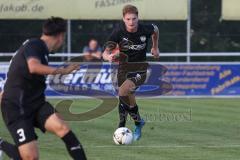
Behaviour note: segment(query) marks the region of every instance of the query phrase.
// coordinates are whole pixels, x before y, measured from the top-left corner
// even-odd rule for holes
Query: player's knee
[[[128,95],[133,93],[134,91],[134,87],[130,87],[129,85],[129,87],[125,87],[121,88],[120,86],[119,91],[119,96],[128,96]]]
[[[135,87],[135,85],[132,81],[128,80],[127,80],[123,83],[124,84],[120,86],[119,89],[119,96],[126,96],[132,92]]]
[[[38,160],[39,158],[37,145],[37,141],[34,140],[34,141],[29,142],[25,144],[20,145],[18,148],[19,153],[22,159],[25,160]]]
[[[55,132],[57,136],[62,137],[67,134],[70,130],[68,126],[64,123],[62,123],[56,127],[56,132]]]
[[[119,90],[119,96],[127,96],[129,91],[128,88],[122,87],[120,87]]]
[[[21,153],[21,158],[24,160],[38,160],[39,158],[38,154],[33,152],[29,153],[25,153],[22,155]]]

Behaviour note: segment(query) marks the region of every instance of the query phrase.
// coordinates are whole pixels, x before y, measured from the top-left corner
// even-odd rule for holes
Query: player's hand
[[[79,70],[80,69],[80,65],[78,64],[71,64],[69,65],[63,69],[63,74],[68,74],[74,71],[75,70]]]
[[[110,62],[114,62],[116,59],[116,55],[114,54],[109,54],[107,58],[108,61]]]
[[[151,52],[154,57],[155,58],[157,58],[155,59],[159,58],[159,48],[153,48],[152,47]]]

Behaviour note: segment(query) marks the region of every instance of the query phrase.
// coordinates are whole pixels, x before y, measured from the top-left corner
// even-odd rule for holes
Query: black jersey
[[[4,86],[4,91],[3,98],[6,99],[11,100],[20,104],[30,104],[35,102],[39,100],[44,100],[45,98],[44,91],[46,87],[45,81],[46,77],[43,75],[32,74],[30,73],[28,68],[27,61],[29,58],[33,57],[39,60],[42,64],[47,65],[48,65],[48,58],[49,52],[47,47],[45,43],[40,39],[30,39],[26,41],[25,41],[13,57],[10,64],[8,74],[7,72],[7,77],[6,82]]]
[[[146,57],[147,47],[148,42],[151,36],[154,32],[154,26],[152,25],[146,25],[140,24],[139,23],[137,32],[132,33],[127,31],[124,23],[123,22],[119,24],[119,25],[112,33],[108,41],[117,43],[119,46],[120,51],[128,56],[128,62],[141,62],[146,61]]]

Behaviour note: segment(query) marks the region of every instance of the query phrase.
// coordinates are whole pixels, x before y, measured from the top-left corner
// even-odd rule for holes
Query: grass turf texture
[[[240,106],[239,108],[240,100],[236,99],[147,99],[138,101],[143,118],[145,118],[147,123],[143,129],[143,135],[141,140],[128,146],[118,146],[113,143],[112,135],[118,123],[118,115],[117,108],[101,117],[85,122],[69,122],[70,126],[82,143],[84,147],[89,160],[120,160],[124,159],[133,160],[214,160],[238,160],[240,156],[240,122]],[[61,140],[51,134],[43,134],[37,130],[39,138],[40,160],[71,160],[66,151],[65,147]],[[74,101],[71,111],[75,113],[81,113],[92,109],[98,105],[101,101],[90,99],[80,99]],[[9,141],[13,142],[1,119],[0,124],[0,136]],[[127,123],[127,127],[133,130],[133,123],[130,119]],[[60,100],[50,100],[53,105]]]

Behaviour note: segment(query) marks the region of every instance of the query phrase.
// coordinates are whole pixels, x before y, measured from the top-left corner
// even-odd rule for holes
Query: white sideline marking
[[[110,146],[106,145],[104,146],[93,146],[91,147],[100,148],[106,148],[119,147],[124,146],[134,148],[190,148],[195,146],[151,146],[145,145],[147,146],[143,145],[139,146],[127,145],[113,145],[115,146],[108,145]]]
[[[131,145],[110,145],[94,146],[86,146],[86,148],[108,148],[119,147],[124,146],[132,148],[240,148],[240,144],[231,144],[233,145],[229,144],[231,145],[206,145],[200,146],[184,145],[177,145],[167,146],[169,145],[163,146],[159,145],[158,147],[158,145],[154,145],[150,146],[146,145],[135,146]]]

